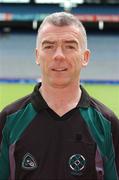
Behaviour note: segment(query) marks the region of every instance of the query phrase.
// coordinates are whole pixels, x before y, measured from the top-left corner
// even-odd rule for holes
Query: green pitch
[[[115,112],[115,113],[119,118],[119,86],[105,85],[90,85],[84,84],[85,89],[86,88],[90,95],[96,98],[106,105]],[[7,105],[19,98],[32,92],[33,90],[34,84],[0,84],[0,111]]]

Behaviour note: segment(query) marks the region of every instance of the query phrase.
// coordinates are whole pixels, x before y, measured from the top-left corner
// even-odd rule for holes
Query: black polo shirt
[[[92,180],[97,178],[95,159],[97,146],[89,131],[89,130],[79,111],[80,108],[88,108],[90,105],[91,98],[81,86],[82,92],[81,99],[76,107],[70,111],[65,114],[61,117],[58,115],[51,109],[49,107],[41,95],[39,91],[41,84],[37,84],[33,92],[33,93],[23,98],[11,105],[6,108],[2,113],[1,123],[4,131],[9,131],[5,129],[8,127],[6,120],[5,115],[9,116],[9,123],[15,121],[22,121],[23,126],[19,122],[17,126],[18,134],[21,130],[22,132],[14,142],[10,148],[9,155],[13,164],[13,168],[11,168],[12,173],[11,173],[15,180],[35,180],[39,179],[48,180],[72,180],[77,179],[86,180],[90,179]],[[30,108],[34,109],[35,114],[32,118],[32,112],[29,116],[29,112],[28,107],[30,103]],[[22,128],[28,119],[28,122],[31,117],[30,123],[22,130]],[[13,128],[11,125],[9,127]],[[9,169],[7,173],[9,174]]]

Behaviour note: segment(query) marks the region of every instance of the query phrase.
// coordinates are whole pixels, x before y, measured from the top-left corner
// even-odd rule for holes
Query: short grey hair
[[[79,28],[80,31],[82,35],[83,43],[84,43],[83,46],[86,50],[87,48],[87,36],[85,28],[82,23],[82,22],[77,19],[76,16],[73,15],[69,13],[65,12],[55,12],[57,13],[53,13],[49,15],[46,17],[45,18],[41,24],[38,30],[38,33],[36,43],[36,47],[38,47],[39,40],[39,36],[41,29],[45,26],[46,22],[48,24],[50,24],[61,27],[64,26],[68,26],[73,25]]]

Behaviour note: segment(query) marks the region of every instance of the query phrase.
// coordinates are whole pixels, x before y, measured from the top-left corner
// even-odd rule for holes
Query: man
[[[36,63],[41,67],[41,76],[42,82],[37,84],[33,92],[29,95],[8,106],[2,111],[0,119],[0,140],[1,144],[0,161],[0,180],[8,180],[9,178],[13,180],[34,180],[38,179],[49,180],[71,180],[77,179],[84,180],[102,179],[111,180],[117,180],[119,175],[119,122],[115,116],[107,107],[88,95],[88,94],[80,84],[80,73],[82,68],[88,65],[90,56],[90,52],[87,48],[87,39],[85,30],[82,24],[71,14],[62,12],[58,13],[55,13],[45,18],[38,31],[36,50]]]

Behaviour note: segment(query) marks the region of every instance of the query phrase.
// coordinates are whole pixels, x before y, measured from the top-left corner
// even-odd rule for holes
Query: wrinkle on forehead
[[[56,40],[54,41],[58,40],[57,41],[60,39],[65,39],[63,40],[70,39],[68,40],[75,39],[80,45],[80,46],[84,48],[84,42],[85,42],[83,34],[79,28],[75,26],[71,25],[72,26],[65,26],[61,27],[48,24],[45,26],[39,31],[37,39],[37,45],[43,41],[45,39],[52,40],[52,41]]]
[[[66,34],[64,33],[65,34],[57,33],[53,34],[55,33],[50,33],[46,35],[47,36],[42,37],[40,42],[42,43],[46,40],[52,42],[60,42],[58,41],[66,42],[70,41],[68,42],[72,41],[70,42],[76,42],[78,45],[80,42],[80,38],[70,34],[69,36],[66,32]]]

